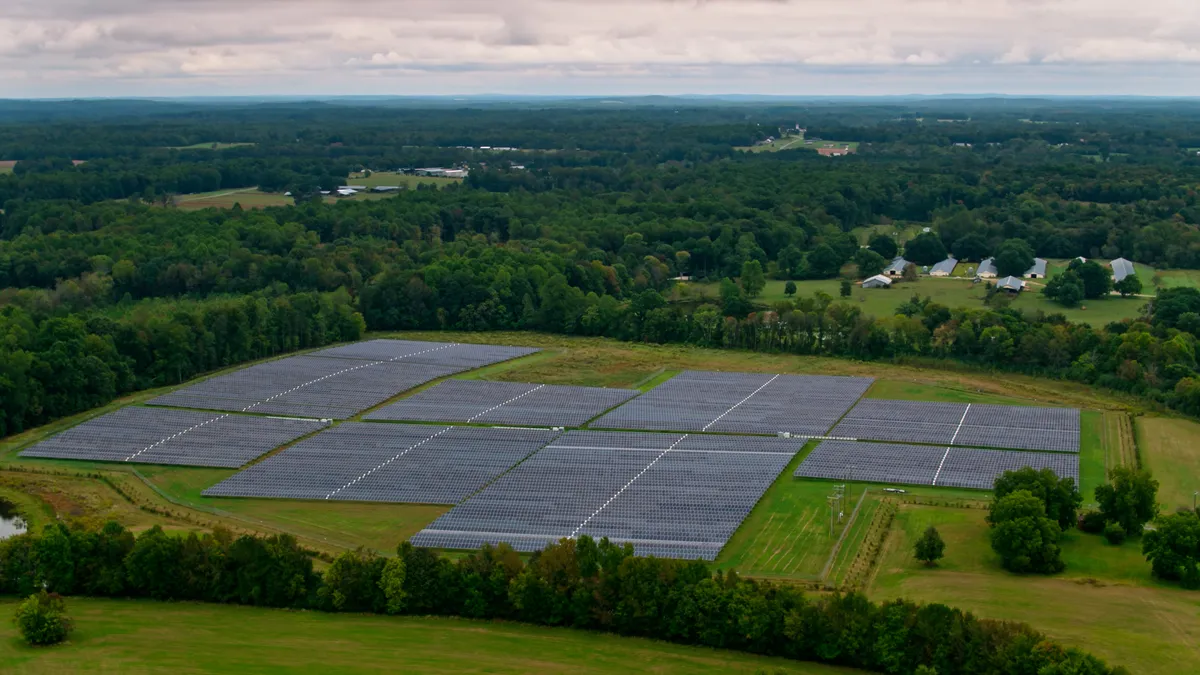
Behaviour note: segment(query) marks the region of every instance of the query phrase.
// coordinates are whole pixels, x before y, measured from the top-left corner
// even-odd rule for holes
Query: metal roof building
[[[994,263],[994,258],[989,257],[981,262],[978,267],[977,276],[984,278],[995,278],[998,273]]]
[[[1119,258],[1111,261],[1111,265],[1114,281],[1119,282],[1128,276],[1136,274],[1133,263],[1123,258]]]
[[[930,269],[929,274],[931,276],[950,276],[953,272],[958,262],[956,259],[951,257],[936,264]]]
[[[889,266],[884,269],[883,274],[890,276],[901,276],[905,268],[909,263],[901,256],[896,256]]]
[[[892,284],[892,280],[887,276],[880,274],[865,279],[861,284],[862,288],[887,288]]]
[[[1034,265],[1022,275],[1026,278],[1045,278],[1047,274],[1047,261],[1040,258],[1035,258]]]
[[[997,281],[996,284],[997,289],[1013,292],[1019,292],[1023,290],[1025,286],[1025,281],[1013,276],[1009,276]]]

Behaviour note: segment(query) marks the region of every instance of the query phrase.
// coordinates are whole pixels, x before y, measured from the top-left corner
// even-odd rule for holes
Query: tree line
[[[732,572],[712,572],[705,563],[634,556],[632,547],[584,537],[559,541],[525,559],[506,545],[488,546],[453,560],[403,542],[392,557],[384,558],[362,549],[342,553],[323,573],[314,570],[312,555],[288,535],[235,537],[220,528],[211,533],[170,536],[156,526],[136,536],[115,522],[96,529],[54,522],[38,534],[26,533],[0,542],[0,592],[26,596],[39,589],[61,594],[199,601],[328,611],[502,619],[644,637],[845,666],[889,674],[992,675],[1035,673],[1042,675],[1106,675],[1126,672],[1078,649],[1063,647],[1025,624],[986,620],[941,604],[919,604],[901,600],[874,603],[858,593],[808,596],[794,587],[744,579]]]

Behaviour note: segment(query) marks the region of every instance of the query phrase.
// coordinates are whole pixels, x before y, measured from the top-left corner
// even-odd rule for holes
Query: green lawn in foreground
[[[78,627],[67,644],[46,648],[29,648],[19,641],[11,621],[0,622],[0,672],[21,673],[331,673],[546,673],[599,674],[632,672],[675,673],[786,673],[794,675],[849,675],[858,671],[710,649],[679,646],[642,639],[570,630],[466,620],[296,612],[221,605],[70,598],[67,605]],[[0,599],[0,614],[11,617],[16,599]]]
[[[863,289],[855,282],[850,298],[840,298],[841,279],[798,281],[796,297],[810,296],[819,291],[862,308],[864,314],[880,317],[893,316],[897,307],[906,302],[915,294],[952,308],[983,309],[984,283],[974,284],[970,280],[930,278],[911,283],[897,282],[893,287],[885,289]],[[1027,312],[1062,313],[1070,320],[1100,326],[1115,321],[1138,316],[1147,299],[1112,297],[1089,301],[1077,308],[1065,308],[1044,298],[1040,292],[1040,287],[1032,287],[1017,296],[1012,307]],[[786,281],[772,280],[755,302],[768,305],[788,298],[784,292]],[[718,283],[698,283],[692,285],[707,297],[716,299],[718,295]]]

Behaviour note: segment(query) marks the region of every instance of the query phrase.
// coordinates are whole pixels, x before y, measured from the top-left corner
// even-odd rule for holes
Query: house
[[[958,262],[956,259],[951,257],[936,264],[930,269],[929,274],[930,276],[941,277],[947,277],[952,274]]]
[[[1047,274],[1047,261],[1040,258],[1035,258],[1034,265],[1023,274],[1024,278],[1034,279],[1045,278]]]
[[[889,276],[897,277],[902,275],[905,268],[909,263],[901,256],[896,256],[889,266],[884,269],[883,274]]]
[[[1023,280],[1013,276],[1009,276],[997,281],[995,285],[998,290],[1003,290],[1012,293],[1019,293],[1024,289],[1025,283]]]
[[[861,288],[887,288],[891,286],[892,280],[887,276],[880,274],[865,279],[861,284]]]
[[[1113,278],[1115,282],[1120,282],[1126,277],[1136,274],[1133,263],[1123,258],[1112,260],[1110,264],[1113,272]]]
[[[984,278],[997,278],[998,273],[994,263],[994,258],[990,257],[980,262],[977,272],[977,276]]]

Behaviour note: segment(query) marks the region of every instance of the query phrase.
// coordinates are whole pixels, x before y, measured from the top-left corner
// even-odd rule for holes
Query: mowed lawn
[[[20,642],[11,621],[0,622],[0,673],[373,673],[568,673],[581,675],[635,672],[674,673],[777,673],[795,675],[850,675],[859,671],[711,649],[680,646],[655,641],[579,631],[494,622],[288,611],[208,604],[69,598],[68,607],[78,626],[68,643],[48,648],[31,648]],[[16,599],[0,599],[0,614],[11,617]]]
[[[1169,513],[1180,507],[1192,508],[1195,492],[1200,490],[1200,424],[1187,419],[1143,416],[1136,419],[1135,428],[1143,462],[1160,484],[1158,498],[1164,512]]]
[[[837,300],[843,300],[861,308],[865,314],[878,317],[894,316],[897,308],[911,299],[913,295],[930,298],[935,302],[951,308],[984,309],[985,283],[974,284],[969,280],[960,279],[924,277],[915,282],[897,282],[889,289],[863,289],[855,282],[850,298],[840,298],[841,279],[797,281],[797,292],[791,299],[809,296],[822,291]],[[1050,314],[1058,313],[1066,316],[1069,320],[1101,326],[1111,322],[1139,316],[1143,306],[1147,303],[1147,298],[1123,298],[1116,296],[1088,301],[1079,307],[1067,309],[1041,296],[1040,287],[1032,287],[1015,297],[1011,307],[1029,313],[1041,311]],[[784,291],[787,282],[778,280],[769,281],[756,302],[767,306],[789,298]],[[719,285],[714,283],[691,284],[706,297],[714,300],[718,298]]]

